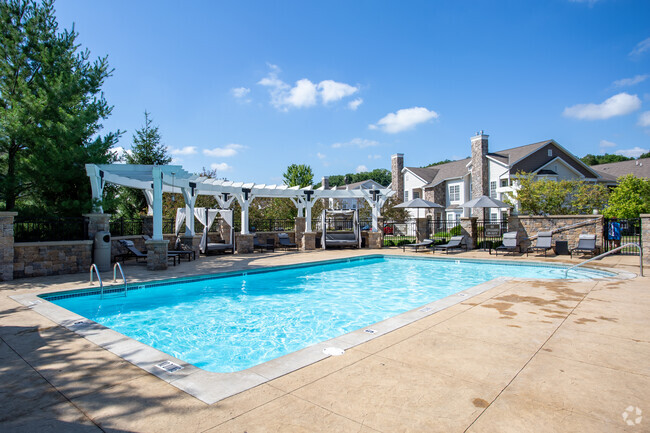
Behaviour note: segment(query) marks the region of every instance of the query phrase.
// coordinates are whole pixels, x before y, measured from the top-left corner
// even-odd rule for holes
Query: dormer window
[[[548,149],[548,157],[552,157],[553,156],[553,152],[552,149]]]

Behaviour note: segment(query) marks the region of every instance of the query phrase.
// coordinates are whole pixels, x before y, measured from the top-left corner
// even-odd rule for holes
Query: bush
[[[384,246],[388,247],[395,246],[394,242],[390,240],[385,239],[384,242]]]
[[[406,244],[410,244],[411,242],[411,241],[407,239],[404,239],[397,242],[397,247],[402,246]]]
[[[450,235],[453,236],[457,236],[461,235],[462,231],[462,229],[460,225],[455,225],[450,231]]]

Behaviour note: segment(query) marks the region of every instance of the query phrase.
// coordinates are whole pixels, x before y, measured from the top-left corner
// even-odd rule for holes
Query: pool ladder
[[[601,258],[619,251],[629,246],[634,247],[639,250],[639,255],[640,259],[639,266],[640,276],[642,277],[644,276],[643,267],[643,251],[640,245],[636,243],[628,243],[621,246],[594,257],[590,259],[584,261],[565,270],[565,278],[567,278],[569,271],[597,259]]]
[[[128,285],[122,268],[119,262],[116,262],[113,269],[113,282],[117,282],[117,270],[119,269],[121,275],[124,283],[123,290],[119,292],[111,291],[111,293],[122,293],[126,298],[128,290]],[[103,283],[96,264],[93,263],[90,268],[90,284],[93,284],[93,269],[95,274],[100,285],[100,299],[104,299],[104,288]]]

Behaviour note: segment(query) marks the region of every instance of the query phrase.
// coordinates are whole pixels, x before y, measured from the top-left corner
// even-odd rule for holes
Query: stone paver
[[[11,300],[10,295],[48,292],[87,287],[87,274],[12,281],[0,286],[0,431],[83,431],[194,432],[321,431],[388,432],[412,431],[477,432],[609,432],[650,430],[650,368],[647,361],[650,354],[650,277],[621,281],[512,281],[346,351],[342,356],[328,358],[211,405],[206,404]],[[354,256],[370,251],[342,251],[284,252],[204,258],[159,272],[148,272],[145,267],[128,264],[124,269],[131,282]],[[638,257],[616,256],[600,261],[598,265],[637,273]],[[627,426],[620,415],[629,405],[644,410],[644,417],[639,426]],[[492,258],[485,253],[471,252],[454,255],[460,257]],[[405,256],[400,249],[375,251]],[[570,261],[564,257],[548,257],[547,262]],[[526,260],[516,256],[507,260]]]

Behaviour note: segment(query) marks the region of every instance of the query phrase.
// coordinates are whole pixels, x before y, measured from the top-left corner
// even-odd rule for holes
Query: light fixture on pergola
[[[178,165],[86,164],[86,171],[90,179],[93,199],[101,204],[104,188],[107,183],[143,190],[150,212],[153,216],[153,240],[162,240],[162,192],[177,193],[180,188],[186,204],[186,215],[193,215],[196,198],[200,195],[214,196],[221,208],[228,208],[233,200],[237,200],[241,208],[241,234],[248,234],[249,206],[255,197],[288,198],[298,207],[298,216],[305,216],[306,222],[305,230],[311,233],[311,211],[316,199],[343,199],[348,198],[365,199],[370,206],[372,215],[372,230],[378,231],[378,220],[381,208],[385,202],[395,192],[388,188],[370,190],[365,188],[352,190],[340,189],[312,189],[312,185],[302,188],[297,186],[291,187],[284,185],[271,185],[229,181],[209,178],[190,173]],[[194,235],[194,221],[186,225],[186,235]],[[99,204],[94,211],[104,212]]]

